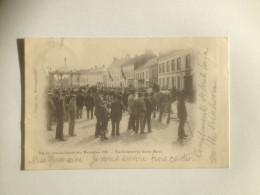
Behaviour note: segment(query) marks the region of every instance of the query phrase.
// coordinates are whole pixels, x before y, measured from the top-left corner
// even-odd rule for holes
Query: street
[[[152,118],[151,125],[152,129],[152,133],[147,134],[147,125],[145,129],[146,134],[136,134],[132,130],[128,130],[128,123],[129,115],[126,111],[123,115],[122,119],[120,123],[120,136],[111,137],[111,121],[109,121],[107,134],[108,140],[102,141],[94,136],[96,122],[96,118],[89,120],[87,118],[86,108],[84,106],[83,113],[83,119],[76,120],[75,130],[76,136],[68,136],[68,121],[64,122],[64,138],[68,141],[59,141],[55,139],[55,134],[56,124],[52,124],[52,131],[47,131],[47,136],[48,142],[52,148],[57,148],[66,150],[71,149],[80,149],[84,150],[88,149],[95,149],[97,150],[106,149],[106,147],[110,147],[122,149],[137,148],[141,146],[143,148],[148,148],[154,146],[165,146],[174,145],[172,146],[181,145],[177,143],[178,135],[178,121],[176,120],[177,116],[177,104],[176,102],[172,104],[173,115],[171,113],[171,119],[170,124],[166,124],[167,115],[165,113],[163,116],[163,122],[159,122],[158,119],[159,113],[156,114],[156,119]],[[188,119],[191,130],[194,128],[194,118],[193,116],[194,104],[186,103],[187,110],[188,114]],[[191,137],[191,133],[187,124],[185,124],[185,132],[188,136],[188,141]]]

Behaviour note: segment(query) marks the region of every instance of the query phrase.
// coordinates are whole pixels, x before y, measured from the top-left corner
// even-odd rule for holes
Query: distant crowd
[[[96,126],[94,134],[96,138],[100,138],[101,141],[108,139],[107,137],[109,120],[111,120],[112,129],[111,136],[120,136],[120,122],[122,118],[123,112],[129,112],[128,130],[132,130],[137,134],[145,134],[145,128],[147,125],[147,133],[151,133],[151,117],[154,112],[154,118],[157,111],[159,111],[161,117],[162,113],[167,112],[166,103],[170,101],[168,109],[170,116],[171,109],[170,104],[178,99],[178,117],[180,122],[179,125],[178,136],[182,139],[186,137],[184,130],[184,124],[187,118],[187,113],[184,100],[187,96],[183,92],[179,91],[174,88],[169,90],[163,90],[168,92],[165,101],[160,100],[156,103],[156,95],[157,91],[152,88],[141,88],[137,89],[131,88],[115,88],[93,86],[89,88],[48,89],[47,108],[47,129],[52,131],[52,123],[57,122],[56,131],[56,139],[62,141],[66,141],[63,133],[64,125],[64,121],[69,121],[69,136],[76,136],[75,129],[75,120],[83,118],[82,113],[84,107],[86,108],[87,114],[87,119],[90,120],[96,118]],[[167,96],[169,100],[166,101]]]

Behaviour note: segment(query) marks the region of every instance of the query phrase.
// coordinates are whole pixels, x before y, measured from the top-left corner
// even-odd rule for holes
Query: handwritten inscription
[[[199,68],[198,81],[198,101],[199,107],[198,108],[200,118],[198,126],[198,130],[196,134],[198,139],[198,143],[194,151],[195,156],[199,158],[207,154],[209,160],[213,163],[216,162],[216,142],[217,138],[216,129],[216,107],[217,103],[216,99],[217,95],[217,82],[215,78],[209,78],[211,66],[205,58],[202,64],[199,65],[200,69]]]
[[[127,162],[131,163],[133,162],[144,163],[149,162],[157,164],[163,162],[177,163],[178,162],[187,162],[192,160],[192,153],[186,154],[186,153],[179,155],[166,155],[160,150],[150,150],[122,151],[116,150],[111,154],[107,154],[107,151],[103,152],[90,151],[78,152],[69,152],[69,157],[66,155],[61,155],[61,152],[40,152],[36,155],[34,155],[32,159],[27,162],[30,164],[37,165],[44,164],[48,164],[49,168],[52,168],[54,164],[59,164],[63,163],[68,164],[78,163],[79,164],[84,163],[88,163],[90,167],[93,167],[99,163],[108,163]]]

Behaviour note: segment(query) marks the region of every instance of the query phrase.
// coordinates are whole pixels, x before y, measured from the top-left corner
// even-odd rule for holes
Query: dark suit
[[[57,101],[56,110],[57,123],[56,132],[56,139],[63,139],[64,135],[63,134],[63,127],[64,119],[63,121],[64,111],[64,102],[62,98],[61,98]]]
[[[87,117],[89,120],[89,112],[91,115],[91,119],[93,119],[93,109],[95,105],[95,103],[93,95],[89,94],[85,97],[85,104],[87,111]]]
[[[74,134],[75,125],[76,111],[76,104],[75,100],[71,99],[69,103],[68,109],[69,121],[69,134],[72,135]]]
[[[184,134],[185,136],[184,128],[185,122],[187,119],[187,112],[184,100],[180,100],[177,106],[178,115],[179,121],[178,134],[179,138],[183,138]]]
[[[140,126],[141,133],[144,133],[144,119],[146,115],[146,106],[143,98],[141,97],[140,97],[136,100],[135,105],[135,117],[138,117],[135,119],[139,121],[136,124],[136,128],[135,132],[138,133],[138,126]]]
[[[115,128],[116,130],[116,135],[119,135],[119,128],[120,122],[122,118],[122,113],[124,109],[124,106],[122,102],[120,101],[114,101],[111,105],[111,113],[110,115],[112,123],[112,135],[115,135]]]
[[[146,109],[146,113],[144,121],[144,129],[147,122],[148,132],[151,132],[151,115],[153,110],[153,106],[151,100],[149,98],[145,98],[144,101],[145,101]]]
[[[78,97],[76,99],[77,113],[77,118],[83,119],[82,118],[82,112],[84,105],[85,98],[84,95],[80,94],[76,96]]]

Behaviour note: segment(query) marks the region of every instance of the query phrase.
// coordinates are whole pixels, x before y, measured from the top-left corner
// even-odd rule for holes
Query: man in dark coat
[[[64,139],[63,130],[63,125],[64,121],[63,119],[65,111],[64,104],[64,99],[65,93],[61,93],[61,96],[58,101],[56,107],[56,111],[55,109],[57,120],[56,135],[56,139],[60,140],[61,141],[67,141]]]
[[[127,91],[126,92],[126,88],[122,96],[122,102],[125,108],[127,109],[128,107],[128,97],[129,95]]]
[[[52,100],[54,104],[55,107],[57,107],[58,102],[60,98],[60,94],[58,90],[55,90],[54,94],[52,96]],[[55,121],[57,121],[57,116],[55,111],[55,114],[53,116]]]
[[[135,128],[135,124],[134,111],[135,97],[135,93],[134,95],[135,91],[133,89],[132,91],[131,89],[130,94],[128,97],[128,111],[130,116],[129,117],[128,126],[128,130],[133,129],[134,132]]]
[[[69,103],[68,109],[69,125],[69,135],[71,136],[75,136],[76,134],[74,132],[75,126],[76,110],[76,97],[78,97],[74,94],[73,94]]]
[[[106,104],[101,104],[100,103],[99,108],[100,123],[99,132],[101,137],[100,138],[101,141],[107,140],[108,138],[106,136],[108,124],[109,119],[109,115],[108,111],[107,106]]]
[[[185,122],[187,119],[187,112],[184,99],[184,95],[182,94],[179,99],[179,101],[177,107],[178,115],[177,113],[179,120],[178,135],[179,139],[183,139],[183,138],[187,137],[187,136],[184,131],[184,128]]]
[[[76,100],[77,112],[77,117],[78,119],[82,119],[82,112],[84,105],[85,98],[84,95],[83,95],[81,90],[79,90],[78,93]]]
[[[67,92],[64,100],[66,114],[65,115],[65,120],[67,121],[69,116],[68,111],[70,101],[71,97],[69,92]]]
[[[100,131],[102,123],[102,110],[101,106],[104,105],[102,95],[103,97],[103,92],[100,90],[95,93],[95,113],[94,113],[96,117],[97,120],[96,125],[95,133],[95,137],[98,138],[100,137]]]
[[[148,132],[149,133],[153,132],[151,130],[151,116],[153,109],[153,105],[151,101],[150,97],[148,93],[145,93],[145,99],[144,99],[146,107],[146,113],[144,121],[144,129],[147,122]]]
[[[95,105],[94,96],[89,92],[91,91],[88,91],[86,96],[85,99],[85,104],[87,112],[87,119],[88,119],[90,118],[89,113],[91,114],[91,119],[93,119],[93,110]]]
[[[145,103],[143,97],[143,93],[141,92],[139,92],[138,95],[139,96],[135,103],[135,114],[137,114],[138,119],[141,132],[139,133],[144,134],[144,120],[146,113],[146,108]],[[138,133],[138,128],[137,126],[135,132]]]
[[[123,104],[121,100],[122,100],[121,96],[117,96],[116,100],[111,104],[111,111],[110,116],[112,124],[112,131],[111,136],[115,136],[115,129],[116,131],[116,135],[118,136],[120,135],[119,130],[119,128],[120,122],[122,118],[122,114],[125,109]]]
[[[55,111],[55,107],[53,102],[52,99],[52,93],[50,92],[48,93],[47,108],[47,130],[53,130],[51,129],[52,121],[52,117]]]

